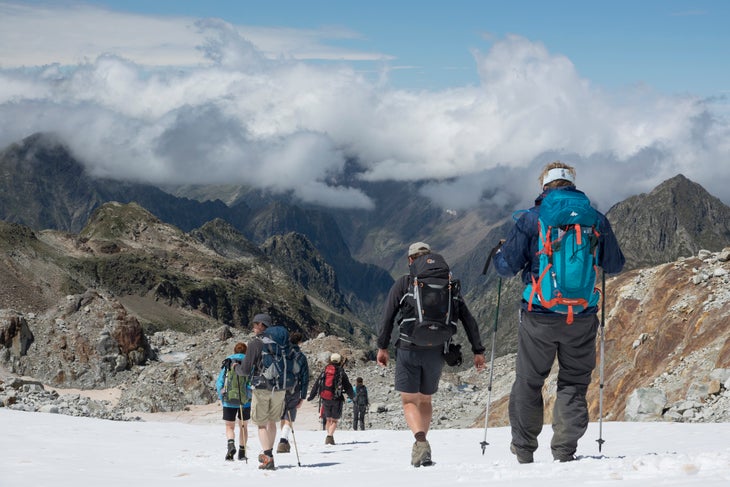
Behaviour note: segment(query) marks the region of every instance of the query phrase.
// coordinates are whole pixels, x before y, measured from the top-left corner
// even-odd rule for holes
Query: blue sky
[[[304,201],[347,207],[372,207],[373,201],[347,177],[365,180],[431,180],[424,191],[443,207],[459,209],[481,204],[486,199],[529,202],[537,188],[536,175],[544,164],[558,158],[577,166],[579,187],[588,191],[601,210],[681,173],[730,204],[730,70],[727,58],[730,2],[720,1],[479,1],[421,2],[247,1],[0,1],[0,148],[38,131],[57,133],[94,174],[165,184],[248,184],[291,194]]]
[[[260,1],[121,0],[89,2],[116,10],[154,15],[179,15],[195,17],[218,17],[235,24],[310,29],[340,28],[353,34],[353,39],[329,39],[328,44],[352,50],[383,54],[394,67],[404,67],[392,75],[392,83],[401,88],[436,89],[479,83],[471,50],[487,51],[492,41],[513,33],[544,44],[552,51],[569,57],[581,75],[608,89],[643,82],[665,93],[686,92],[707,96],[717,96],[730,94],[730,64],[724,60],[730,47],[730,2],[722,1],[656,0],[596,2],[586,1],[508,1],[486,0],[422,1],[382,1],[356,2],[312,0]]]

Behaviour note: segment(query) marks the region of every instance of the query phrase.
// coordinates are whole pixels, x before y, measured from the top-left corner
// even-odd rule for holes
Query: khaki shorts
[[[254,389],[251,406],[251,421],[258,426],[263,426],[270,422],[279,422],[284,408],[284,402],[286,391],[282,390],[272,391],[264,389]]]

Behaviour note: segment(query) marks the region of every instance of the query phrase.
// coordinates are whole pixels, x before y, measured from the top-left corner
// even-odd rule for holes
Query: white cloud
[[[383,79],[371,80],[348,63],[306,63],[298,57],[365,59],[369,54],[328,50],[320,33],[289,30],[248,30],[214,19],[155,18],[113,13],[91,7],[59,9],[0,3],[0,141],[3,146],[39,131],[55,131],[67,140],[76,154],[98,174],[162,183],[246,183],[293,194],[309,202],[367,208],[371,203],[366,194],[341,182],[346,158],[356,158],[364,180],[448,179],[448,183],[429,185],[429,192],[446,207],[461,208],[476,204],[481,198],[529,199],[537,192],[536,171],[553,156],[578,165],[578,183],[604,208],[632,194],[648,191],[665,179],[681,173],[730,203],[730,126],[722,100],[662,96],[641,85],[609,93],[581,77],[567,57],[551,53],[543,44],[513,35],[494,43],[487,52],[473,52],[481,84],[440,91],[393,90]],[[13,68],[14,55],[28,55],[28,68]],[[174,49],[173,64],[161,62],[160,49]],[[44,32],[33,45],[22,32]],[[348,32],[331,31],[328,36],[354,36]],[[50,56],[38,61],[31,51]]]

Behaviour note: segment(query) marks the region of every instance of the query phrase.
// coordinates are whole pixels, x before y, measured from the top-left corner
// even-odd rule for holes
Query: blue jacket
[[[539,268],[538,243],[539,237],[538,230],[539,204],[549,191],[578,191],[574,185],[562,188],[550,189],[540,195],[531,209],[522,213],[511,230],[502,246],[495,255],[493,261],[496,270],[500,276],[511,277],[521,271],[521,279],[525,285],[531,284],[533,275],[536,280],[539,276]],[[600,234],[597,251],[598,264],[605,272],[610,274],[620,272],[624,266],[625,258],[621,250],[607,218],[598,211],[600,221],[598,230]],[[532,308],[534,312],[552,312],[545,308],[534,304]],[[598,309],[594,306],[585,310],[584,313],[596,313]],[[527,310],[527,304],[523,299],[522,307]]]
[[[225,379],[226,369],[221,368],[220,372],[216,381],[216,386],[217,394],[219,398],[222,402],[222,407],[234,408],[238,408],[238,405],[232,405],[223,401],[222,398],[222,390],[225,384]],[[238,353],[240,354],[232,354],[226,357],[234,361],[242,362],[245,357],[245,354]],[[250,408],[251,404],[250,400],[243,405],[244,408]],[[250,385],[247,385],[247,388],[250,389]]]
[[[306,399],[309,386],[309,375],[310,373],[308,364],[308,360],[298,345],[292,344],[292,348],[296,354],[296,360],[299,366],[299,373],[297,379],[297,385],[293,392],[297,394],[302,400]]]

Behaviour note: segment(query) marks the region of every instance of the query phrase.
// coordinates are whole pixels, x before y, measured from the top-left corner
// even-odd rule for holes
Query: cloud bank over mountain
[[[6,145],[39,131],[58,133],[94,174],[159,184],[244,184],[289,193],[304,201],[340,207],[372,207],[372,199],[356,186],[356,180],[431,181],[423,188],[437,203],[450,208],[468,208],[483,200],[528,202],[540,189],[536,178],[542,165],[557,158],[578,166],[578,187],[586,190],[602,210],[631,195],[647,191],[680,172],[730,204],[730,122],[724,100],[705,100],[691,95],[665,96],[642,84],[609,92],[583,78],[566,56],[550,52],[542,43],[514,35],[495,41],[484,51],[472,51],[480,84],[435,91],[407,91],[389,86],[387,56],[378,75],[359,69],[356,59],[377,59],[379,54],[327,49],[325,34],[299,31],[245,33],[243,29],[217,19],[146,18],[134,43],[116,51],[111,43],[97,56],[77,60],[59,53],[58,62],[34,65],[31,57],[23,68],[12,63],[7,38],[0,56],[0,145]],[[99,38],[105,39],[102,28],[119,14],[93,9]],[[172,33],[169,46],[153,36],[155,30]],[[165,49],[169,49],[169,63],[160,62]],[[147,54],[146,46],[153,46],[157,55]]]

